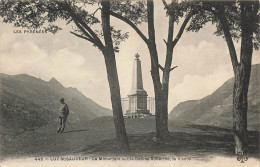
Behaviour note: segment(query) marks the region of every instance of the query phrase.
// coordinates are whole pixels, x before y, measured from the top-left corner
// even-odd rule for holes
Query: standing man
[[[62,133],[64,130],[67,118],[69,114],[69,109],[67,104],[65,103],[64,98],[62,98],[60,99],[61,105],[59,109],[59,127],[57,133]]]

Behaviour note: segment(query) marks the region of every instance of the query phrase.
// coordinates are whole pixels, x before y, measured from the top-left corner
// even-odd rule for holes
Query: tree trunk
[[[155,99],[155,105],[156,113],[155,111],[156,117],[156,137],[163,141],[165,141],[169,138],[168,123],[168,111],[167,104],[168,102],[166,101],[160,80],[159,68],[158,57],[155,40],[154,18],[154,5],[153,0],[147,0],[148,28],[148,33],[149,37],[147,45],[150,53],[151,65],[151,74],[153,82],[154,87]]]
[[[241,46],[240,65],[235,75],[235,79],[233,101],[233,120],[234,122],[233,127],[234,133],[235,149],[235,153],[238,154],[239,152],[243,153],[247,152],[247,119],[248,101],[247,97],[249,84],[250,80],[251,68],[253,48],[253,34],[254,26],[259,6],[259,2],[241,2]]]
[[[157,57],[157,53],[156,49],[153,44],[151,45],[149,45],[149,49],[151,58],[151,74],[153,82],[154,87],[155,99],[155,105],[156,113],[155,111],[156,119],[156,137],[163,141],[168,141],[166,140],[170,137],[168,129],[168,105],[167,107],[168,102],[164,93],[161,82],[160,83],[160,78],[158,64],[158,57],[156,60],[155,57]]]
[[[251,1],[240,1],[241,19],[241,46],[240,59],[240,63],[238,63],[235,48],[233,43],[228,25],[223,11],[221,11],[222,15],[218,15],[220,22],[222,26],[225,37],[229,50],[234,72],[235,76],[235,79],[233,91],[233,128],[235,148],[235,154],[241,153],[243,154],[247,152],[247,119],[248,101],[247,97],[250,78],[253,48],[253,36],[254,26],[257,20],[257,14],[259,7],[259,3]]]
[[[164,128],[163,140],[167,140],[170,137],[168,129],[168,100],[169,86],[169,82],[170,72],[169,68],[167,68],[165,67],[163,72],[162,81],[162,88],[161,93],[162,97],[160,99],[162,100],[158,102],[161,104],[161,117],[160,117],[162,124],[163,130]]]
[[[240,151],[242,153],[247,152],[247,140],[246,142],[247,134],[247,110],[248,104],[247,97],[248,87],[250,75],[250,69],[249,71],[244,69],[238,69],[237,74],[236,72],[235,79],[233,93],[233,128],[235,147],[235,152],[237,155]],[[244,81],[248,80],[248,82]]]
[[[117,71],[115,56],[113,48],[113,44],[111,36],[110,25],[110,14],[109,16],[110,2],[105,0],[101,2],[102,6],[101,15],[102,21],[103,35],[104,33],[105,46],[103,50],[102,51],[104,55],[107,73],[108,80],[110,89],[111,98],[113,114],[114,121],[115,127],[116,137],[119,143],[119,149],[124,152],[126,152],[130,151],[129,144],[126,132],[124,120],[121,103],[120,89]]]
[[[168,129],[168,102],[169,86],[170,68],[172,63],[173,51],[174,46],[172,42],[173,38],[174,24],[174,19],[172,15],[169,15],[168,32],[168,37],[166,45],[167,49],[166,54],[166,58],[164,68],[162,68],[163,72],[162,81],[161,93],[160,93],[162,97],[160,99],[162,100],[158,102],[161,104],[161,114],[160,118],[164,132],[163,136],[162,136],[164,141],[165,140],[170,137]]]
[[[243,153],[247,153],[247,119],[248,101],[247,97],[251,71],[252,58],[253,48],[253,33],[255,21],[257,20],[257,13],[259,6],[259,2],[241,2],[241,46],[240,65],[236,72],[235,77],[233,107],[233,120],[234,122],[233,127],[234,133],[235,149],[235,153],[238,154],[239,152]]]
[[[120,90],[118,79],[117,69],[116,66],[115,56],[108,53],[104,53],[107,73],[110,90],[112,106],[114,122],[115,126],[116,137],[119,143],[119,149],[122,151],[126,152],[130,151],[129,143],[128,140],[125,127],[124,119],[122,111],[121,101]]]
[[[167,103],[168,103],[166,99],[164,98],[166,97],[161,90],[156,90],[155,92],[156,96],[155,94],[156,102],[155,100],[156,106],[156,134],[157,138],[158,138],[163,141],[167,141],[169,138],[170,137],[168,129],[168,112]]]
[[[168,96],[164,94],[163,90],[158,88],[155,88],[155,93],[156,117],[156,137],[163,141],[167,141],[169,138],[170,137],[168,129],[168,102],[166,97],[168,97]]]

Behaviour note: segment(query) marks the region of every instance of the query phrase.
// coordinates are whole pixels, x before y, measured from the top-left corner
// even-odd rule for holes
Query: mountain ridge
[[[52,77],[48,82],[50,84],[54,86],[63,87],[63,86],[56,78]]]
[[[70,88],[66,88],[61,84],[54,78],[47,81],[25,74],[11,75],[0,73],[0,117],[1,121],[0,126],[5,129],[9,127],[11,129],[13,125],[16,128],[24,129],[38,127],[43,125],[50,121],[54,122],[57,118],[58,113],[58,109],[60,105],[59,99],[62,97],[64,98],[66,103],[69,105],[70,111],[69,119],[71,122],[91,120],[101,116],[108,116],[112,115],[112,111],[108,109],[99,105],[91,99],[82,94],[78,89],[69,87]],[[20,122],[15,123],[17,119]],[[41,122],[39,125],[36,121]]]
[[[185,102],[181,102],[172,109],[169,115],[169,119],[187,121],[198,124],[220,126],[218,127],[232,128],[232,109],[233,89],[234,77],[228,79],[225,83],[213,92],[213,93],[198,100],[190,100]],[[252,129],[259,128],[259,123],[258,119],[260,118],[260,90],[259,86],[260,84],[259,74],[260,68],[260,64],[252,65],[250,81],[248,95],[248,127]]]

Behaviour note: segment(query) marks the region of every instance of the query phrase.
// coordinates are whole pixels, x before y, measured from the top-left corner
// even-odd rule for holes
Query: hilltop
[[[187,121],[198,124],[207,125],[211,125],[228,128],[232,128],[232,110],[233,88],[234,78],[230,78],[220,87],[210,95],[203,98],[199,100],[192,100],[180,103],[175,107],[171,111],[169,115],[169,119],[182,121]],[[259,88],[260,82],[260,64],[252,66],[250,82],[248,94],[248,126],[249,130],[254,130],[259,129],[260,125],[259,119],[260,109],[260,86]]]
[[[62,97],[64,98],[70,109],[70,114],[69,118],[71,122],[79,121],[80,122],[85,122],[83,121],[94,119],[101,116],[107,116],[112,115],[112,111],[99,105],[89,98],[88,98],[75,88],[66,88],[58,81],[54,78],[50,79],[50,81],[45,81],[35,77],[28,75],[24,74],[16,75],[9,75],[0,73],[0,98],[1,96],[0,115],[1,122],[0,124],[2,133],[10,131],[15,131],[15,133],[18,133],[29,130],[33,130],[50,122],[54,122],[57,118],[57,111],[60,105],[59,99]]]

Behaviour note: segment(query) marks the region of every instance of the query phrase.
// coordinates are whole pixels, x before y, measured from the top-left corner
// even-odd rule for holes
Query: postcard
[[[259,1],[189,1],[167,0],[105,0],[59,1],[5,0],[0,2],[0,139],[0,167],[39,166],[154,166],[209,166],[213,167],[226,166],[259,166],[260,95],[259,82],[260,59],[259,44]]]

